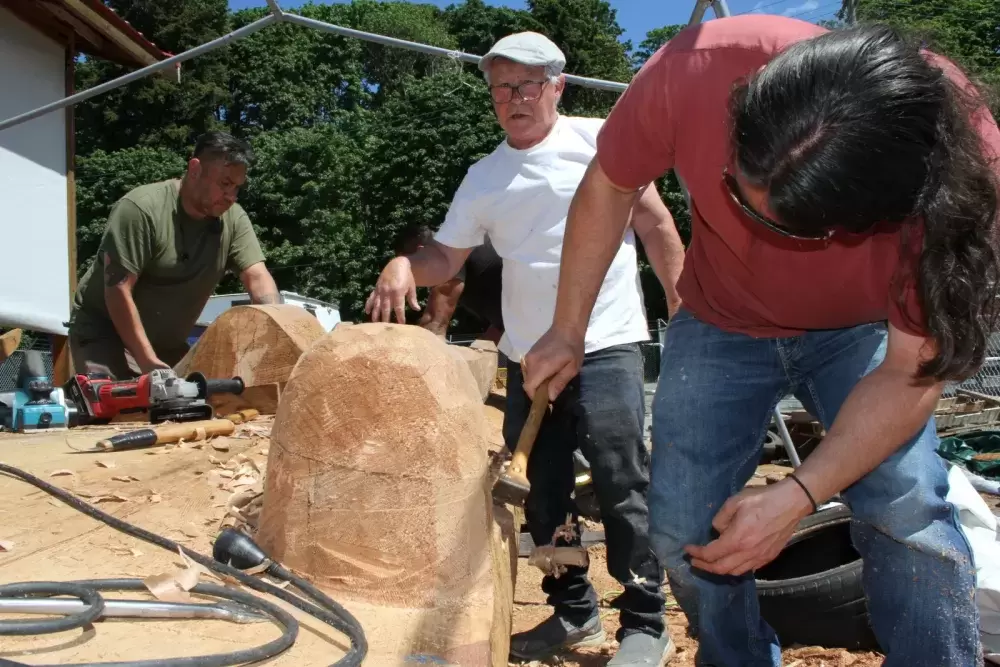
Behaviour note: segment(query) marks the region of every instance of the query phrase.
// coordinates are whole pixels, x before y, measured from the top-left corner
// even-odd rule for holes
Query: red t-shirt
[[[830,242],[786,239],[747,217],[729,196],[721,175],[730,158],[728,99],[734,83],[755,72],[789,44],[825,33],[826,29],[803,21],[779,16],[748,15],[712,20],[682,31],[646,63],[612,110],[598,138],[597,158],[606,175],[621,188],[641,188],[672,168],[688,188],[691,200],[692,239],[677,288],[686,307],[702,320],[726,330],[764,337],[796,335],[806,330],[840,328],[886,320],[906,332],[923,335],[925,323],[915,282],[920,243],[920,229],[909,226],[915,242],[902,244],[900,225],[878,227],[873,234],[849,235],[839,230]],[[985,106],[972,119],[994,159],[1000,158],[1000,131]],[[926,55],[954,81],[972,85],[950,61],[933,54]],[[904,246],[918,251],[902,253]]]

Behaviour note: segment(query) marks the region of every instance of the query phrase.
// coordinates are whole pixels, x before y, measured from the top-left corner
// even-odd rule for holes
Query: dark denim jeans
[[[699,667],[770,667],[780,665],[780,650],[774,631],[760,617],[753,576],[719,577],[692,569],[682,549],[685,544],[704,544],[712,539],[712,518],[728,497],[741,490],[755,470],[774,404],[791,392],[828,428],[856,383],[883,361],[886,343],[886,326],[873,324],[775,339],[762,339],[724,331],[699,321],[683,309],[669,323],[654,408],[651,488],[649,492],[651,541],[667,571],[670,585],[699,641]],[[946,467],[936,453],[938,441],[933,417],[921,430],[880,465],[841,494],[853,511],[852,539],[864,562],[863,580],[873,629],[886,655],[885,667],[976,667],[981,664],[977,611],[974,599],[975,574],[970,547],[958,526],[955,507],[945,501],[948,485]]]
[[[573,454],[578,447],[590,463],[593,482],[605,529],[608,572],[626,588],[610,605],[620,610],[619,640],[638,631],[658,637],[664,629],[663,571],[651,549],[648,536],[648,513],[646,496],[649,480],[649,454],[643,439],[644,404],[642,357],[637,344],[626,344],[597,351],[586,355],[580,374],[562,392],[543,421],[527,467],[531,490],[525,505],[526,526],[536,544],[549,544],[557,527],[565,523],[567,514],[577,515],[572,496],[575,486]],[[548,576],[543,579],[543,589],[557,614],[580,624],[598,612],[598,598],[587,576],[587,568],[572,567],[559,578]],[[530,400],[521,388],[524,380],[518,363],[508,362],[507,400],[503,433],[507,446],[513,451],[530,408]]]

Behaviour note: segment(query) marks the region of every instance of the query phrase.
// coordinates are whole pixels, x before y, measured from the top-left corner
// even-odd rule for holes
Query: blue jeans
[[[644,401],[641,354],[637,343],[610,347],[587,354],[580,372],[557,398],[550,413],[543,420],[528,463],[529,495],[525,504],[525,524],[536,545],[550,543],[557,527],[565,523],[568,513],[576,518],[577,510],[572,497],[575,484],[573,452],[578,448],[590,463],[595,495],[599,504],[606,535],[608,572],[623,586],[624,591],[609,604],[620,611],[619,641],[629,634],[642,633],[658,637],[664,630],[663,570],[649,545],[646,495],[649,481],[649,455],[643,439]],[[545,576],[541,585],[556,613],[579,626],[598,613],[598,597],[587,576],[587,567],[570,567],[560,577]],[[507,447],[514,449],[532,402],[522,390],[523,380],[519,363],[507,361],[507,400],[503,430]],[[579,545],[579,534],[576,539],[558,544]]]
[[[700,645],[696,663],[703,667],[780,666],[780,647],[774,632],[760,617],[753,575],[724,578],[693,569],[682,548],[687,544],[707,544],[714,536],[710,521],[728,497],[740,491],[755,471],[774,405],[790,392],[828,429],[856,383],[884,359],[887,332],[885,324],[868,324],[840,330],[815,331],[788,338],[755,338],[718,329],[682,310],[669,323],[653,411],[653,442],[650,496],[650,540]],[[852,539],[864,562],[863,580],[873,629],[891,667],[977,667],[981,664],[977,609],[973,597],[975,578],[970,547],[958,526],[955,508],[944,500],[948,489],[946,468],[936,453],[937,438],[933,417],[924,428],[870,473],[842,493],[853,514]]]

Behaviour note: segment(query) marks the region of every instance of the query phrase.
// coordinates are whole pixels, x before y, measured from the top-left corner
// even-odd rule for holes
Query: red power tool
[[[149,410],[150,423],[212,419],[215,410],[205,400],[209,395],[221,393],[241,394],[244,389],[244,382],[238,377],[226,380],[208,380],[202,373],[192,373],[185,379],[179,378],[172,369],[157,369],[132,380],[117,382],[109,372],[97,371],[77,375],[66,384],[65,391],[67,398],[77,405],[76,423],[100,424],[109,422],[119,414]]]

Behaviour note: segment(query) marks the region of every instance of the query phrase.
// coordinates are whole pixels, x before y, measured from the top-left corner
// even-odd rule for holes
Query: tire
[[[758,599],[762,617],[776,632],[782,645],[801,644],[853,650],[878,650],[879,646],[871,628],[862,583],[862,560],[850,541],[851,511],[846,505],[839,504],[816,512],[802,520],[789,542],[776,559],[755,572]]]
[[[770,463],[776,460],[785,453],[784,445],[779,435],[771,430],[766,430],[764,441],[763,440],[760,464],[765,464]]]

